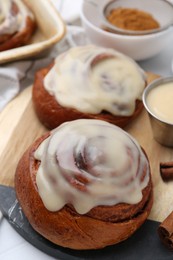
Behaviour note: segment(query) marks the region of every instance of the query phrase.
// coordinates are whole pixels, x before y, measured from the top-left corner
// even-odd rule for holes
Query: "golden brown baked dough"
[[[52,66],[51,64],[49,67],[42,69],[36,73],[34,83],[33,85],[32,98],[36,114],[43,125],[45,125],[48,129],[52,129],[64,122],[82,118],[89,119],[97,119],[104,120],[108,122],[116,125],[123,128],[125,126],[139,115],[143,108],[143,103],[139,100],[136,101],[136,107],[135,111],[132,116],[115,116],[105,111],[99,114],[83,113],[77,110],[72,108],[62,107],[56,100],[54,96],[50,95],[44,87],[43,81],[45,76],[46,76]]]
[[[17,27],[14,31],[7,33],[3,33],[5,25],[5,21],[4,20],[0,23],[1,27],[0,32],[0,51],[3,51],[18,47],[19,47],[26,44],[30,39],[34,32],[36,28],[36,22],[32,16],[26,15],[25,20],[25,26],[18,30]],[[12,0],[11,2],[11,6],[10,13],[8,16],[8,17],[4,17],[4,19],[14,19],[15,21],[15,17],[19,14],[20,10],[20,9],[15,1]],[[31,10],[28,11],[31,13]],[[20,21],[23,23],[23,20]],[[14,17],[12,18],[8,18],[10,17]],[[28,8],[27,5],[26,8]],[[2,29],[2,33],[1,31]]]
[[[143,198],[139,203],[135,204],[120,203],[113,206],[98,206],[92,209],[87,214],[81,215],[75,211],[72,205],[66,204],[61,210],[54,212],[47,210],[42,201],[39,195],[36,180],[36,175],[40,162],[34,158],[34,153],[38,147],[51,133],[47,133],[33,143],[30,147],[24,154],[20,161],[16,170],[15,181],[15,185],[17,197],[27,218],[35,230],[51,241],[61,246],[76,249],[95,249],[118,243],[130,237],[143,223],[147,218],[150,212],[153,202],[153,198],[151,177],[150,175],[148,185],[142,190]],[[146,169],[145,169],[142,176],[144,178]],[[74,182],[72,185],[76,185]]]
[[[97,119],[104,120],[113,124],[123,127],[136,117],[141,111],[143,107],[141,99],[142,92],[146,84],[146,77],[140,67],[132,60],[126,56],[112,49],[104,48],[93,45],[86,45],[72,48],[58,56],[52,65],[37,72],[35,77],[32,95],[34,107],[39,119],[47,128],[52,129],[64,122],[82,118],[91,119]]]

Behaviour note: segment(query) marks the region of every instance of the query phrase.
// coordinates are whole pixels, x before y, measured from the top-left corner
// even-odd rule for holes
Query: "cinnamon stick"
[[[161,240],[164,245],[169,249],[173,251],[173,210],[168,217],[159,225],[158,229],[158,233]]]
[[[164,181],[168,181],[173,180],[173,161],[169,161],[171,162],[161,162],[160,165],[160,173],[163,180]]]

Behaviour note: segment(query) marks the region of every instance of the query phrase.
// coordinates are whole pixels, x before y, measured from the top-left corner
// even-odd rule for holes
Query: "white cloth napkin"
[[[73,46],[86,44],[87,40],[83,31],[82,27],[72,26],[67,26],[67,32],[66,37],[54,47],[49,55],[43,58],[35,60],[29,60],[14,62],[0,67],[0,83],[1,81],[0,88],[0,112],[4,108],[7,103],[26,87],[32,84],[34,79],[35,72],[51,63],[52,60],[59,54],[65,51]]]
[[[61,14],[62,17],[66,23],[70,23],[70,24],[75,22],[79,17],[80,9],[82,4],[82,0],[74,0],[76,1],[68,0],[52,0],[53,3],[57,9]]]

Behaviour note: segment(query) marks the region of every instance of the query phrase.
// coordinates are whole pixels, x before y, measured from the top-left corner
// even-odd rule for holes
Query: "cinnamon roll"
[[[112,49],[108,49],[92,45],[75,47],[62,54],[57,57],[52,65],[39,71],[36,75],[33,88],[33,102],[37,116],[43,124],[51,130],[64,122],[82,118],[91,119],[100,119],[117,125],[123,127],[127,124],[139,114],[143,107],[141,100],[141,96],[146,84],[146,77],[144,73],[138,65],[134,61],[120,53]]]
[[[18,164],[15,176],[15,186],[17,197],[26,216],[34,229],[49,240],[58,245],[65,247],[76,249],[95,249],[118,243],[130,237],[143,223],[147,218],[150,212],[153,200],[152,185],[149,161],[144,151],[132,136],[120,128],[107,122],[100,120],[79,119],[69,122],[67,122],[36,140],[24,154]]]
[[[0,1],[0,51],[2,51],[18,47],[23,45],[27,43],[33,34],[34,31],[36,27],[36,23],[32,12],[26,5],[22,0],[2,0],[4,1]]]

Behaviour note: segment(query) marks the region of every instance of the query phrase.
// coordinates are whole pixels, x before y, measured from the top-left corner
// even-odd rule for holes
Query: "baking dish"
[[[47,51],[55,44],[61,40],[65,34],[66,29],[65,24],[60,15],[53,5],[50,0],[24,0],[25,3],[30,7],[34,14],[37,22],[37,27],[36,31],[28,44],[24,46],[0,52],[0,64],[13,61],[15,60],[19,60],[34,57],[34,58],[40,55],[42,55]]]

